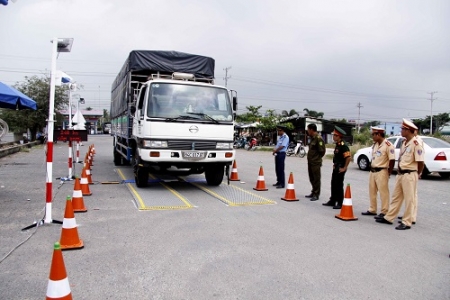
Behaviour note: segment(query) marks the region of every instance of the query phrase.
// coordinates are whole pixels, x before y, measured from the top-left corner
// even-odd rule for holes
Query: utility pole
[[[430,135],[434,134],[433,133],[432,128],[433,112],[433,101],[438,99],[436,98],[433,99],[433,95],[438,92],[436,91],[431,92],[427,93],[431,95],[431,96],[429,100],[430,100],[431,104],[430,121]]]
[[[225,77],[223,78],[225,81],[225,87],[227,87],[227,81],[230,77],[231,79],[231,76],[228,76],[228,70],[231,69],[231,65],[230,67],[224,68],[225,72]]]
[[[360,102],[359,101],[357,105],[358,109],[358,135],[360,132],[360,111],[363,106],[362,106]]]

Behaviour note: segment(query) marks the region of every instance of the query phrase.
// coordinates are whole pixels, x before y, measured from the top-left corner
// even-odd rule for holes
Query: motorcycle
[[[301,158],[302,158],[306,155],[306,151],[304,147],[302,142],[300,141],[296,143],[298,144],[297,145],[294,151],[295,153],[295,155],[297,155]]]
[[[256,138],[252,138],[245,146],[245,149],[248,151],[252,151],[256,150],[257,144],[257,140]]]
[[[301,141],[296,142],[298,143],[290,142],[290,144],[288,146],[286,153],[287,156],[292,156],[290,155],[298,156],[301,158],[302,158],[306,155],[306,151]]]
[[[243,137],[242,137],[238,139],[234,142],[233,146],[235,149],[244,148],[245,148],[246,143],[246,139]]]

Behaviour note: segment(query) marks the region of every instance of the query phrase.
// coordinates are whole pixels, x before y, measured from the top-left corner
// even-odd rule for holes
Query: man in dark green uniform
[[[333,139],[336,144],[334,152],[333,161],[333,169],[331,183],[331,196],[329,201],[322,205],[329,206],[333,206],[333,209],[341,209],[344,198],[344,179],[347,168],[351,160],[351,154],[348,146],[342,139],[346,132],[336,125],[333,134]]]
[[[325,148],[325,144],[321,137],[318,133],[316,124],[309,124],[307,127],[307,133],[311,138],[309,146],[308,155],[307,153],[308,169],[309,179],[312,186],[311,194],[304,197],[309,198],[311,201],[315,201],[319,199],[321,187],[321,174],[322,158],[325,154],[326,150]]]

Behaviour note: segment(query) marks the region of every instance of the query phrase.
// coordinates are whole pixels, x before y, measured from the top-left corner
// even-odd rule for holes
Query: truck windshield
[[[224,121],[232,121],[232,110],[227,90],[222,88],[169,83],[152,83],[150,91],[148,94],[147,109],[147,116],[161,118],[176,118],[182,115],[193,113],[201,120],[211,121],[212,119],[219,122]]]

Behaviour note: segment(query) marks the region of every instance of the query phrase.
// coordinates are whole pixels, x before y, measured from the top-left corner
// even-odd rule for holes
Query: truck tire
[[[122,166],[123,164],[123,158],[114,147],[113,151],[114,163],[115,166]]]
[[[136,186],[140,188],[147,187],[148,185],[149,175],[149,171],[147,168],[138,166],[135,166],[134,169],[135,180]]]
[[[205,168],[205,178],[208,185],[212,186],[216,186],[220,185],[223,180],[224,172],[224,166],[222,165],[215,165],[213,166],[209,166]]]

